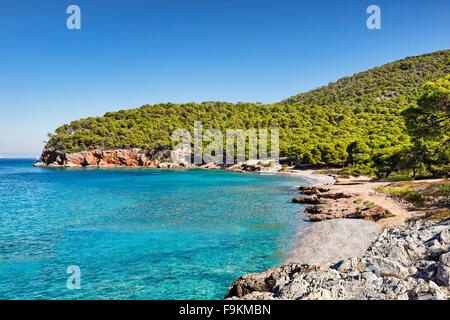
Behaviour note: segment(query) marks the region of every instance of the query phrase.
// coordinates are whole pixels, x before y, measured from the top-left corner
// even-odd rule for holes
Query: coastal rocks
[[[388,216],[389,214],[388,210],[380,206],[376,206],[372,208],[366,208],[357,210],[351,214],[350,214],[345,218],[362,219],[372,221],[377,221],[384,218]]]
[[[358,194],[339,192],[337,193],[319,193],[312,195],[308,195],[300,197],[292,198],[292,202],[296,203],[309,204],[320,204],[326,203],[330,202],[326,200],[348,199],[349,198],[358,196]]]
[[[333,203],[331,202],[326,205],[322,204],[307,207],[305,210],[309,215],[310,221],[314,222],[321,221],[344,218],[349,219],[361,219],[369,221],[376,221],[383,218],[387,215],[387,210],[379,206],[362,210],[359,210],[354,207],[350,205],[342,205],[338,203]]]
[[[221,169],[221,165],[220,165],[215,162],[210,162],[212,163],[207,163],[200,166],[199,168],[204,169]]]
[[[248,161],[238,163],[231,165],[223,165],[222,168],[228,171],[238,172],[245,173],[243,172],[258,173],[283,173],[283,171],[281,167],[278,163],[269,161],[269,160],[265,161],[253,160],[246,160]]]
[[[330,190],[329,188],[312,186],[300,186],[299,188],[300,192],[304,194],[305,195],[311,195],[320,193],[327,192]]]
[[[445,253],[447,254],[443,254],[440,256],[439,263],[437,273],[437,278],[439,282],[448,287],[450,284],[450,253]]]
[[[242,163],[238,163],[226,168],[227,171],[240,172],[251,172],[255,173],[256,172],[260,172],[263,170],[263,166],[260,164],[252,164]]]
[[[362,260],[362,262],[366,267],[370,267],[377,272],[380,276],[385,277],[392,277],[396,278],[401,279],[405,278],[408,274],[408,269],[402,266],[400,262],[390,259],[382,257],[375,256],[374,258],[370,257]]]
[[[149,167],[152,168],[158,168],[158,167],[160,163],[160,161],[158,160],[154,160],[150,162]]]
[[[291,201],[294,203],[309,204],[317,204],[321,203],[321,199],[314,195],[312,196],[305,196],[293,198]]]
[[[37,161],[34,164],[35,167],[99,167],[103,168],[116,167],[142,167],[164,169],[190,169],[194,168],[209,169],[223,169],[236,172],[251,172],[255,173],[268,172],[277,172],[281,167],[270,162],[262,162],[253,160],[249,160],[243,163],[239,163],[232,165],[219,164],[215,162],[198,165],[187,162],[184,158],[180,158],[176,161],[172,161],[170,150],[149,150],[145,151],[137,147],[132,149],[102,150],[93,150],[71,153],[65,153],[51,149],[44,149],[41,158],[41,162]]]
[[[33,165],[35,167],[47,167],[48,165],[46,163],[42,162],[40,162],[36,160]]]
[[[134,167],[151,166],[152,162],[147,157],[145,153],[140,149],[133,149],[103,150],[92,150],[73,153],[63,153],[56,150],[44,150],[41,156],[42,162],[35,163],[35,166],[60,167],[115,167],[119,166]]]
[[[170,162],[161,162],[154,168],[163,169],[189,169],[196,168],[197,166],[193,164],[185,162],[179,162],[181,163],[174,162],[176,163]]]
[[[197,166],[184,161],[180,162],[164,162],[164,157],[171,156],[163,151],[156,152],[152,151],[146,152],[137,148],[132,149],[102,150],[93,150],[74,153],[64,153],[54,150],[44,150],[41,156],[42,162],[35,162],[34,166],[39,167],[99,167],[103,168],[116,167],[137,167],[160,168],[196,168]]]
[[[280,267],[270,269],[261,273],[246,275],[234,281],[227,293],[226,298],[235,299],[298,299],[302,300],[311,299],[315,300],[330,299],[346,300],[351,299],[362,300],[371,299],[384,300],[389,299],[412,300],[444,300],[449,298],[449,286],[450,264],[449,242],[446,236],[450,229],[450,220],[440,222],[416,221],[400,227],[385,229],[378,235],[369,248],[359,257],[349,257],[336,262],[323,264],[319,266],[315,264],[306,264],[300,261],[288,263]],[[433,260],[436,253],[426,245],[436,239],[444,250],[439,255],[438,260]],[[253,286],[253,281],[259,281],[259,286]],[[262,286],[262,282],[267,285]]]
[[[297,264],[291,264],[283,266],[272,268],[260,273],[247,274],[235,280],[229,288],[226,294],[225,298],[236,297],[240,298],[254,292],[262,293],[271,292],[274,288],[275,281],[284,278],[288,278],[297,273],[302,272],[307,273],[319,267]]]
[[[321,187],[309,187],[300,187],[299,190],[306,195],[304,196],[293,198],[291,202],[305,204],[309,205],[305,210],[309,215],[310,221],[314,222],[321,221],[344,218],[351,219],[360,219],[374,221],[384,218],[391,214],[384,208],[371,203],[365,202],[357,198],[359,195],[358,193],[336,192],[329,192],[329,188]]]
[[[335,220],[331,220],[310,224],[305,228],[301,228],[297,234],[297,240],[294,244],[287,260],[288,262],[303,263],[315,265],[322,265],[349,258],[363,255],[380,232],[381,228],[378,224],[368,221],[352,219],[339,219]],[[352,266],[356,261],[350,260],[349,262]]]

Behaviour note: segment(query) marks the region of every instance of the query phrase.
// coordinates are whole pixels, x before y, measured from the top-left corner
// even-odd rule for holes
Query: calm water
[[[286,256],[297,225],[304,223],[305,217],[294,213],[300,209],[298,205],[289,203],[294,191],[288,187],[307,183],[299,178],[269,175],[261,175],[199,170],[179,171],[140,169],[72,169],[32,168],[33,160],[0,159],[0,299],[222,299],[232,281],[244,273],[260,271],[280,263]],[[81,270],[81,290],[70,290],[66,288],[67,266],[78,265]]]

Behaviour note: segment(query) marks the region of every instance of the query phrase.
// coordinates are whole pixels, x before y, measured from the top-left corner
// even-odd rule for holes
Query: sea
[[[0,159],[0,299],[223,299],[233,280],[246,273],[259,272],[282,263],[286,260],[298,229],[307,225],[307,216],[296,214],[303,206],[289,202],[296,192],[292,187],[308,183],[300,177],[205,170],[163,170],[140,168],[119,168],[103,169],[81,168],[46,168],[32,167],[34,159]]]

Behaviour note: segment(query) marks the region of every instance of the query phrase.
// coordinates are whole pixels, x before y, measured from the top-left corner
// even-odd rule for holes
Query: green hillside
[[[75,152],[83,150],[128,148],[137,147],[145,149],[164,149],[171,146],[170,135],[177,128],[192,129],[194,121],[202,121],[204,129],[215,128],[223,130],[230,128],[263,128],[278,127],[280,131],[280,155],[292,157],[297,163],[310,164],[337,164],[344,165],[350,163],[359,166],[361,171],[368,170],[378,158],[392,154],[410,144],[410,138],[406,131],[401,111],[414,104],[419,96],[426,81],[435,81],[450,74],[450,49],[423,55],[407,58],[343,78],[326,86],[294,96],[279,103],[265,105],[250,103],[205,102],[200,104],[193,103],[145,105],[139,108],[106,113],[104,116],[77,120],[57,128],[54,134],[50,134],[46,148],[67,152]]]

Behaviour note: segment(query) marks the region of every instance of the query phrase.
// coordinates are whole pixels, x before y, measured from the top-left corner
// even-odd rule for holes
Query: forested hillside
[[[57,128],[54,134],[50,134],[46,148],[67,152],[75,152],[83,150],[128,148],[137,147],[145,149],[163,149],[171,146],[170,136],[175,129],[184,128],[192,130],[194,121],[203,121],[203,129],[216,128],[224,131],[229,128],[263,128],[278,127],[280,131],[280,155],[292,157],[297,163],[310,164],[329,164],[352,165],[362,172],[373,172],[375,164],[383,163],[385,159],[411,144],[411,140],[400,112],[415,104],[427,81],[436,81],[450,74],[450,50],[446,50],[414,57],[410,57],[344,78],[328,85],[290,98],[279,103],[265,105],[249,103],[206,102],[199,104],[194,103],[145,105],[140,108],[107,113],[103,116],[78,120]]]

